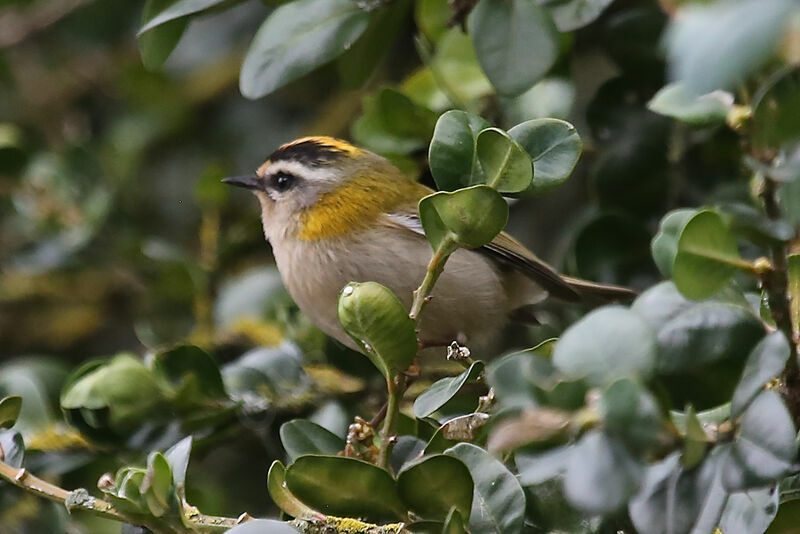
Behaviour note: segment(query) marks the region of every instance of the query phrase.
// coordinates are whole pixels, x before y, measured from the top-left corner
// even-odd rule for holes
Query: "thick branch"
[[[789,290],[787,249],[783,242],[770,246],[771,268],[764,271],[761,277],[763,286],[767,296],[770,312],[777,327],[786,336],[791,348],[791,352],[783,374],[786,400],[795,420],[800,421],[800,369],[798,365],[798,350],[797,343],[794,337],[791,315],[791,306]],[[763,201],[765,213],[771,220],[781,220],[781,212],[776,193],[777,185],[775,181],[768,177],[764,177],[761,188],[760,195]]]

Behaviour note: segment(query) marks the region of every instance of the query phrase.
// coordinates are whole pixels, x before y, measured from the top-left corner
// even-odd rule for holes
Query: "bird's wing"
[[[552,295],[562,299],[575,301],[580,299],[580,293],[571,287],[571,285],[546,263],[538,258],[531,252],[505,232],[501,232],[492,242],[475,250],[521,272],[538,284]],[[385,223],[392,226],[409,230],[424,236],[424,232],[416,206],[404,206],[387,215]]]
[[[561,275],[548,264],[539,258],[523,245],[505,232],[501,232],[488,244],[475,250],[492,258],[500,263],[508,266],[520,272],[539,285],[551,295],[564,300],[575,301],[585,298],[603,300],[629,300],[635,297],[636,293],[630,289],[619,286],[597,283]],[[385,224],[412,231],[424,236],[424,231],[419,216],[416,205],[406,205],[385,216]]]

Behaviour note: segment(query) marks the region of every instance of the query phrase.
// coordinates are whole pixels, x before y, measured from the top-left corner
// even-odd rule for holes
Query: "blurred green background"
[[[334,373],[336,399],[298,408],[265,410],[199,442],[190,471],[190,501],[205,512],[229,515],[274,513],[264,494],[264,474],[269,461],[281,453],[274,426],[292,414],[311,413],[342,432],[355,413],[373,413],[379,403],[381,386],[369,389],[375,374],[364,359],[331,344],[299,315],[283,292],[260,226],[256,202],[246,192],[230,191],[218,181],[226,175],[250,173],[277,146],[302,134],[339,135],[387,154],[409,173],[432,184],[426,165],[427,142],[403,145],[370,122],[370,99],[381,88],[394,87],[438,113],[453,106],[421,65],[427,45],[438,43],[435,59],[452,73],[468,105],[504,128],[539,116],[563,118],[577,125],[585,151],[571,180],[546,196],[518,200],[512,207],[509,231],[565,273],[643,289],[661,279],[650,256],[650,241],[663,214],[676,207],[749,200],[735,133],[723,127],[692,130],[647,110],[646,103],[666,81],[661,39],[671,2],[617,0],[588,26],[559,34],[559,56],[545,78],[517,98],[498,97],[477,66],[469,41],[457,27],[443,29],[449,8],[444,0],[422,0],[402,5],[393,16],[398,35],[374,70],[356,75],[335,61],[259,100],[244,99],[237,86],[241,62],[257,28],[275,4],[256,0],[226,2],[192,19],[162,69],[146,70],[136,41],[144,3],[101,0],[7,0],[0,4],[0,381],[30,388],[25,400],[45,421],[25,438],[28,449],[52,451],[30,467],[42,474],[62,475],[64,487],[93,486],[100,475],[125,461],[142,460],[142,451],[170,445],[181,432],[171,427],[145,428],[127,439],[127,448],[86,450],[86,444],[62,424],[56,399],[66,373],[84,361],[125,351],[141,354],[185,340],[212,349],[223,364],[250,347],[274,347],[287,337],[303,350],[306,364],[329,364],[359,377],[352,388]],[[548,302],[541,311],[542,327],[513,327],[497,351],[531,344],[560,332],[582,309]],[[30,528],[64,512],[26,496],[0,509],[0,523]],[[117,532],[119,526],[85,518],[62,528],[70,532]],[[429,42],[414,40],[419,27]]]

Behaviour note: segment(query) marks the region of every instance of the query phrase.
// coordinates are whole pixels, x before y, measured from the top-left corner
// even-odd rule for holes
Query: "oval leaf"
[[[690,91],[682,83],[672,83],[663,88],[648,102],[647,107],[652,111],[681,121],[696,126],[705,126],[724,123],[728,113],[733,106],[734,98],[732,94],[724,91],[715,91],[702,95],[698,95]]]
[[[227,0],[178,0],[173,2],[168,3],[160,9],[156,6],[151,7],[153,14],[149,14],[148,9],[145,9],[146,16],[145,17],[146,21],[139,31],[139,35],[168,22],[193,14],[201,12]]]
[[[737,268],[749,268],[748,264],[741,259],[734,235],[728,230],[720,216],[711,210],[703,210],[696,214],[683,226],[677,245],[677,251],[672,270],[672,277],[679,290],[690,299],[699,300],[710,297],[725,286]]]
[[[469,381],[476,380],[483,370],[484,364],[480,361],[475,361],[468,369],[456,376],[443,378],[433,384],[415,399],[413,408],[415,417],[422,418],[429,416],[445,404],[458,393],[459,390]]]
[[[345,445],[344,440],[319,425],[305,419],[296,419],[282,424],[279,433],[284,448],[292,461],[301,455],[312,454],[334,455],[343,450]]]
[[[484,182],[483,175],[480,167],[477,163],[475,148],[478,135],[481,131],[490,126],[486,120],[479,116],[458,110],[451,110],[441,115],[436,124],[429,149],[429,165],[438,189],[444,191],[452,191],[462,187],[478,184]]]
[[[286,482],[286,468],[280,461],[275,460],[270,467],[267,477],[267,487],[269,496],[278,508],[285,513],[293,517],[301,519],[325,519],[323,515],[304,504],[287,489]]]
[[[723,464],[723,485],[731,492],[762,487],[768,484],[776,482],[788,472],[794,462],[797,450],[797,444],[795,440],[796,429],[789,412],[779,394],[774,391],[768,390],[759,394],[746,410],[740,422],[739,431],[728,456]]]
[[[483,534],[516,534],[522,531],[526,501],[524,492],[517,479],[501,462],[479,447],[466,443],[460,443],[444,452],[461,460],[467,467],[474,482],[474,494],[469,522],[470,531]]]
[[[0,428],[11,428],[14,424],[19,415],[22,405],[22,398],[19,396],[8,396],[0,400]]]
[[[573,506],[588,513],[597,514],[611,513],[622,507],[637,491],[641,483],[644,472],[643,466],[631,456],[626,447],[619,441],[600,431],[595,430],[588,433],[578,442],[571,453],[564,479],[564,491],[567,498]]]
[[[443,521],[454,506],[463,517],[469,517],[473,498],[473,482],[469,471],[463,462],[454,457],[440,454],[425,457],[408,465],[398,474],[397,483],[400,496],[409,508],[423,518]]]
[[[478,185],[452,192],[438,192],[422,199],[419,204],[420,217],[427,239],[436,251],[448,237],[454,240],[457,244],[466,248],[478,248],[490,242],[502,231],[508,219],[508,205],[498,192],[485,185]]]
[[[416,355],[417,341],[414,323],[409,317],[401,302],[387,287],[374,282],[350,283],[340,293],[338,309],[338,317],[344,329],[388,380],[408,368]]]
[[[528,154],[533,161],[533,180],[527,191],[538,192],[544,192],[564,182],[571,174],[577,163],[582,151],[582,142],[574,126],[566,121],[556,119],[544,118],[524,122],[510,129],[508,133]]]
[[[240,88],[243,95],[252,99],[259,98],[292,81],[341,55],[352,46],[366,29],[369,21],[368,13],[360,8],[357,3],[350,0],[297,0],[278,7],[267,18],[258,31],[246,55],[240,74]]]
[[[525,190],[530,187],[533,174],[530,157],[520,145],[506,133],[496,128],[487,128],[479,133],[476,143],[476,150],[477,158],[484,175],[485,183],[490,187],[502,193],[517,193]]]
[[[664,277],[671,278],[673,266],[677,253],[678,239],[684,226],[697,212],[695,209],[679,209],[670,212],[662,218],[658,232],[651,242],[651,249],[653,258],[657,266]]]
[[[387,471],[369,463],[352,458],[329,456],[308,455],[299,457],[286,471],[286,482],[288,489],[304,503],[327,514],[349,517],[359,517],[380,518],[392,515],[403,518],[406,514],[405,507],[399,497],[395,481]]]
[[[525,0],[509,0],[500,2],[493,0],[480,0],[469,15],[468,22],[469,33],[473,41],[480,65],[499,93],[512,96],[520,94],[530,88],[551,68],[558,56],[559,50],[559,41],[557,31],[547,12],[533,1]]]
[[[586,377],[592,384],[601,385],[609,383],[614,379],[634,375],[649,376],[654,370],[656,359],[656,346],[654,333],[647,323],[636,314],[629,310],[619,306],[606,306],[590,313],[566,330],[557,343],[553,355],[553,361],[557,368],[569,376],[576,378]]]
[[[780,331],[775,331],[759,342],[753,349],[749,356],[740,380],[735,390],[731,403],[731,417],[738,417],[765,386],[770,381],[779,376],[783,370],[791,354],[791,348],[784,334]]]

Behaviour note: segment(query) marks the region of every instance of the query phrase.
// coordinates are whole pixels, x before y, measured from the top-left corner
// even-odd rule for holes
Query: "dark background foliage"
[[[758,277],[698,267],[687,275],[672,272],[675,255],[651,245],[667,213],[679,208],[715,207],[726,232],[736,231],[733,249],[749,262],[796,236],[800,217],[800,178],[780,180],[781,220],[764,217],[753,177],[760,160],[777,161],[768,148],[796,139],[799,104],[797,11],[784,1],[698,2],[672,0],[509,0],[477,3],[434,0],[353,3],[347,24],[354,41],[318,42],[314,26],[301,33],[315,6],[283,19],[289,35],[257,31],[269,14],[311,2],[199,1],[9,0],[0,6],[0,397],[18,393],[24,401],[17,427],[25,440],[27,468],[68,488],[95,487],[100,476],[124,465],[146,465],[149,452],[167,449],[189,433],[195,438],[187,479],[187,499],[207,514],[275,516],[285,507],[266,497],[264,478],[272,460],[340,451],[353,416],[372,417],[387,393],[380,376],[367,359],[328,340],[299,313],[284,290],[262,234],[255,200],[220,184],[221,177],[250,172],[279,144],[308,133],[339,136],[388,156],[406,173],[434,186],[427,152],[439,114],[454,107],[479,115],[500,129],[547,116],[572,122],[583,143],[582,155],[568,181],[513,201],[507,230],[566,274],[650,291],[632,307],[657,334],[660,350],[709,360],[613,381],[567,380],[552,368],[532,373],[544,381],[521,392],[508,382],[525,362],[511,358],[466,370],[451,397],[428,389],[429,408],[410,403],[436,380],[464,370],[438,357],[425,362],[422,380],[410,386],[399,427],[410,457],[417,440],[434,442],[439,474],[474,466],[474,446],[437,438],[422,422],[433,414],[436,427],[450,416],[472,413],[489,382],[512,424],[537,427],[518,414],[535,405],[570,411],[582,407],[589,386],[605,398],[601,427],[582,434],[568,468],[561,435],[508,443],[497,426],[494,453],[523,448],[514,465],[526,495],[507,498],[526,509],[526,532],[594,532],[663,524],[657,495],[668,478],[676,485],[692,439],[703,444],[686,467],[688,486],[716,474],[716,465],[734,455],[689,432],[695,413],[730,401],[750,351],[763,336]],[[118,523],[81,515],[1,485],[0,522],[11,531],[119,532]],[[538,310],[539,327],[511,326],[497,347],[474,358],[485,360],[559,336],[588,309],[549,301]],[[657,327],[692,306],[673,286],[655,284],[671,276],[684,296],[719,283],[722,293],[694,296],[719,310],[713,327],[684,342]],[[553,358],[559,373],[576,364],[570,356],[616,340],[596,334],[631,317],[586,318],[564,336]],[[777,476],[739,483],[739,489],[769,487],[773,492],[730,496],[766,502],[742,524],[729,513],[720,524],[724,532],[763,532],[773,516]],[[760,387],[780,373],[785,357],[737,407],[783,413],[781,399]],[[579,471],[621,491],[621,502],[600,501]],[[636,459],[577,466],[578,461],[618,452],[620,440]],[[662,92],[675,79],[699,93],[725,89],[699,103],[690,95]],[[646,354],[648,339],[629,332],[619,353]],[[676,411],[677,436],[663,437],[658,421],[668,407]],[[332,431],[330,436],[296,425],[278,434],[283,422],[305,417]],[[507,34],[503,25],[512,4],[529,33]],[[565,487],[538,471],[545,448]],[[325,64],[298,67],[313,50],[332,51]],[[778,84],[777,109],[757,105],[764,92]],[[703,514],[687,489],[688,527]],[[281,53],[292,59],[282,72],[262,63]],[[641,436],[617,435],[614,425],[651,428]],[[742,133],[746,108],[755,111],[756,126]],[[701,421],[716,424],[734,417],[710,413]],[[612,407],[640,406],[640,413],[615,413]],[[704,236],[717,230],[716,219],[697,231]],[[797,481],[787,478],[783,494],[792,495]],[[324,443],[304,444],[305,430]],[[313,489],[306,488],[303,502],[314,503]],[[101,358],[105,367],[78,367]],[[505,56],[491,57],[492,46],[500,46]],[[181,6],[174,20],[158,20]],[[497,531],[518,532],[521,522]],[[774,431],[745,426],[740,432]]]

